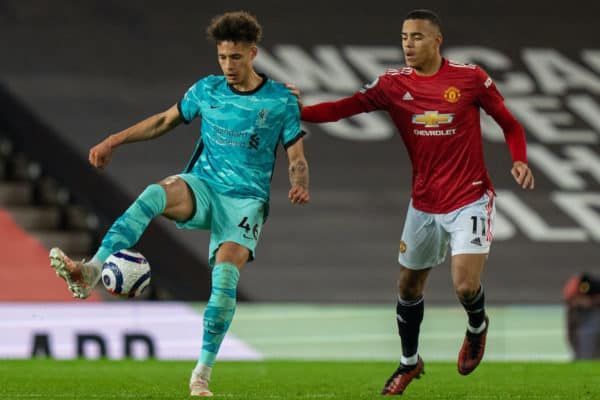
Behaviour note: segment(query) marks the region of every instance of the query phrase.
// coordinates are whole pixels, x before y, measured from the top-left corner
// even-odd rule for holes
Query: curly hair
[[[258,43],[262,36],[262,28],[255,17],[246,11],[238,11],[234,12],[228,12],[214,17],[207,28],[207,34],[208,38],[213,40],[218,43],[224,41],[242,42],[251,43]]]

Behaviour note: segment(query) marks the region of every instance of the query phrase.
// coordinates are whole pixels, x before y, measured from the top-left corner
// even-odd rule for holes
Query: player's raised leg
[[[162,214],[171,219],[184,220],[190,217],[194,207],[194,203],[185,182],[176,177],[168,177],[159,184],[150,184],[120,217],[113,224],[104,237],[100,247],[92,259],[88,262],[71,260],[60,248],[53,248],[50,252],[50,264],[57,274],[67,282],[68,289],[72,292],[74,297],[85,299],[91,294],[100,278],[103,263],[110,255],[118,251],[132,247],[140,238],[152,219]]]
[[[413,379],[419,379],[424,372],[424,363],[418,352],[418,346],[420,327],[424,313],[423,289],[430,269],[418,270],[412,270],[401,266],[399,281],[399,291],[396,309],[396,317],[399,335],[401,339],[402,354],[399,366],[385,383],[382,393],[386,395],[402,394]]]
[[[204,325],[202,350],[198,361],[190,377],[190,395],[195,396],[212,396],[209,386],[212,370],[220,347],[233,319],[236,305],[237,287],[241,270],[250,256],[248,249],[234,242],[225,242],[219,248],[212,274],[212,284],[211,295],[204,313]]]
[[[489,321],[485,311],[485,300],[483,287],[481,285],[480,280],[485,260],[486,254],[459,254],[452,257],[452,274],[454,286],[458,297],[468,316],[468,321],[466,333],[458,357],[458,370],[460,374],[465,375],[470,374],[480,363],[483,357],[485,348]]]

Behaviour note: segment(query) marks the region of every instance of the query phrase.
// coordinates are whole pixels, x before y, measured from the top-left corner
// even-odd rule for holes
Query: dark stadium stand
[[[23,152],[14,152],[13,144],[4,130],[0,130],[0,221],[2,265],[0,269],[0,280],[4,286],[0,294],[0,301],[72,301],[72,296],[65,289],[64,283],[56,279],[52,270],[48,268],[48,248],[51,244],[58,245],[77,257],[87,256],[91,250],[93,235],[86,223],[90,217],[82,208],[70,203],[63,189],[59,188],[50,177],[40,177],[40,168],[38,164],[29,160]],[[89,300],[94,301],[100,300],[100,295],[96,293]]]
[[[0,144],[2,171],[0,189],[0,203],[18,224],[48,246],[54,243],[75,257],[88,257],[91,251],[94,239],[92,230],[95,224],[95,216],[86,212],[83,208],[72,203],[68,190],[58,185],[54,178],[47,176],[41,176],[41,168],[39,164],[30,160],[23,152],[13,153],[13,143],[6,137],[2,137]]]

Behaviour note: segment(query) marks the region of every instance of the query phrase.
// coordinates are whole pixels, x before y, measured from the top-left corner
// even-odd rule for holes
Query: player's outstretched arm
[[[527,164],[521,161],[515,161],[511,170],[511,174],[512,174],[516,182],[524,189],[534,189],[534,178],[533,174],[531,170]]]
[[[95,168],[103,168],[107,166],[110,161],[113,150],[121,144],[133,142],[153,139],[162,135],[173,129],[183,121],[176,104],[165,111],[154,115],[122,131],[108,136],[102,141],[90,149],[89,156],[89,161]]]
[[[302,138],[287,149],[289,168],[288,168],[291,187],[288,196],[292,204],[298,204],[303,205],[309,202],[309,171],[308,164],[304,156],[303,143]]]
[[[336,101],[319,103],[308,106],[304,106],[300,90],[294,84],[285,84],[291,93],[297,98],[298,105],[301,111],[301,120],[308,122],[333,122],[365,112],[372,111],[365,108],[355,95],[350,97],[340,99]]]

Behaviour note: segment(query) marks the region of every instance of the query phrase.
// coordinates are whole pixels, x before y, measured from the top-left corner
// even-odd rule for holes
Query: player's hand
[[[110,137],[104,140],[90,149],[89,156],[89,162],[95,167],[101,169],[105,168],[109,164],[111,157],[113,149],[110,143]]]
[[[299,90],[295,85],[291,84],[286,84],[286,87],[290,90],[293,95],[297,97],[298,105],[301,110],[303,106],[302,98],[301,94]]]
[[[520,161],[515,161],[512,166],[511,172],[516,182],[524,189],[534,189],[534,178],[533,174],[528,165]]]
[[[292,204],[296,204],[303,205],[308,203],[310,198],[308,190],[300,186],[293,186],[290,190],[288,196]]]

